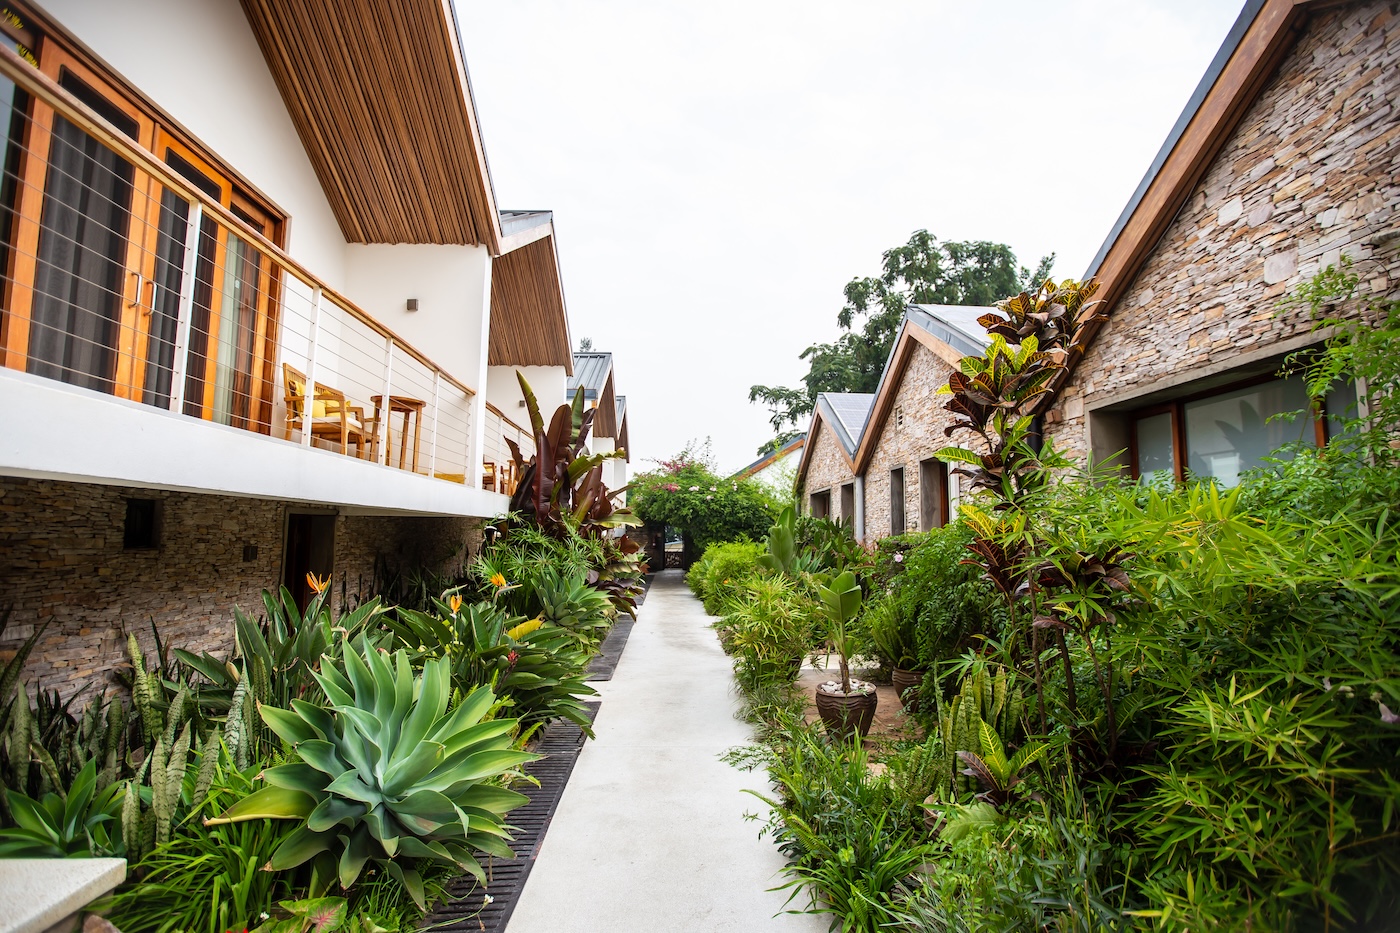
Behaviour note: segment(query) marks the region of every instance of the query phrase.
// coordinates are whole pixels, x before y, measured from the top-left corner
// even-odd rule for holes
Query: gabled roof
[[[754,475],[786,456],[805,446],[807,432],[803,432],[790,440],[784,445],[749,464],[731,476],[730,479],[743,479]]]
[[[961,357],[981,355],[990,341],[987,331],[976,321],[980,316],[993,312],[995,308],[978,306],[911,305],[906,310],[871,406],[871,414],[852,457],[852,468],[858,474],[863,473],[872,458],[882,429],[887,420],[909,364],[917,346],[923,346],[952,367],[957,367]]]
[[[1066,369],[1051,387],[1054,392],[1064,385],[1118,301],[1122,298],[1185,202],[1293,46],[1302,36],[1312,12],[1347,4],[1333,0],[1248,0],[1164,143],[1084,275],[1098,277],[1101,287],[1096,297],[1102,300],[1096,318],[1088,323],[1084,338],[1072,349]],[[1046,395],[1046,406],[1054,396]]]
[[[492,265],[491,286],[491,316],[488,346],[488,366],[563,366],[570,375],[573,371],[572,342],[562,281],[552,211],[501,211],[502,252]]]
[[[494,192],[461,43],[454,3],[444,0],[243,0],[243,9],[344,236],[352,243],[481,244],[498,256],[502,237]]]
[[[572,354],[574,372],[567,382],[567,395],[571,399],[581,385],[585,391],[585,400],[596,401],[604,390],[612,371],[612,354],[607,352],[579,351]]]
[[[572,399],[579,388],[583,387],[585,402],[592,402],[595,409],[593,432],[594,436],[618,438],[618,422],[613,375],[613,357],[612,353],[593,351],[580,351],[573,354],[574,371],[567,383],[568,399]]]
[[[876,396],[872,393],[818,393],[817,407],[826,417],[826,421],[833,429],[843,449],[849,458],[853,455],[869,415]]]

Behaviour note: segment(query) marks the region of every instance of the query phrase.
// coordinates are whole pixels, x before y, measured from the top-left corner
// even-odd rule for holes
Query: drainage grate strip
[[[636,620],[629,616],[620,616],[604,640],[599,652],[591,661],[586,677],[587,681],[610,681],[618,664]]]
[[[503,932],[518,900],[583,744],[584,734],[576,724],[556,720],[541,731],[535,750],[546,757],[525,765],[522,770],[537,780],[540,786],[528,785],[518,788],[530,801],[508,814],[509,823],[517,828],[511,846],[517,857],[508,860],[491,859],[483,863],[488,880],[484,887],[471,875],[462,876],[448,886],[448,898],[434,910],[424,925],[425,929],[495,933]],[[591,701],[584,704],[590,711],[590,720],[596,719],[601,702]]]

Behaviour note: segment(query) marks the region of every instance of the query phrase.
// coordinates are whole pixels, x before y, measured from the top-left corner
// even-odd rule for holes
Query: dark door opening
[[[310,573],[323,580],[329,580],[333,569],[335,526],[336,516],[332,514],[291,513],[288,517],[285,545],[283,582],[296,601],[299,608],[304,610],[312,596],[312,589],[307,578]]]

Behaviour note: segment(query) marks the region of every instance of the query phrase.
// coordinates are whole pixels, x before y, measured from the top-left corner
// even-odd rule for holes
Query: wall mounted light
[[[416,312],[419,308],[419,300],[416,298],[408,298],[406,304],[406,310],[410,312]]]

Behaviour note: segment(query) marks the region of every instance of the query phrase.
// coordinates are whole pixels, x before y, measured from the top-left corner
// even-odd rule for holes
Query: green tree
[[[1033,287],[1048,277],[1055,254],[1041,258],[1034,271],[1019,266],[1010,246],[988,241],[940,241],[926,230],[915,231],[906,244],[887,250],[882,256],[882,272],[877,276],[852,279],[844,288],[845,303],[836,320],[844,332],[835,342],[811,345],[799,355],[810,365],[801,388],[753,385],[749,394],[749,402],[761,402],[772,411],[771,422],[779,437],[760,450],[760,455],[796,436],[797,428],[813,410],[818,392],[873,392],[877,387],[903,314],[909,304],[987,305]]]
[[[660,461],[657,468],[633,477],[629,498],[629,506],[645,522],[662,524],[681,530],[697,554],[710,544],[742,540],[762,541],[778,512],[778,503],[772,492],[753,480],[726,479],[717,475],[703,452],[688,448],[673,459]]]

